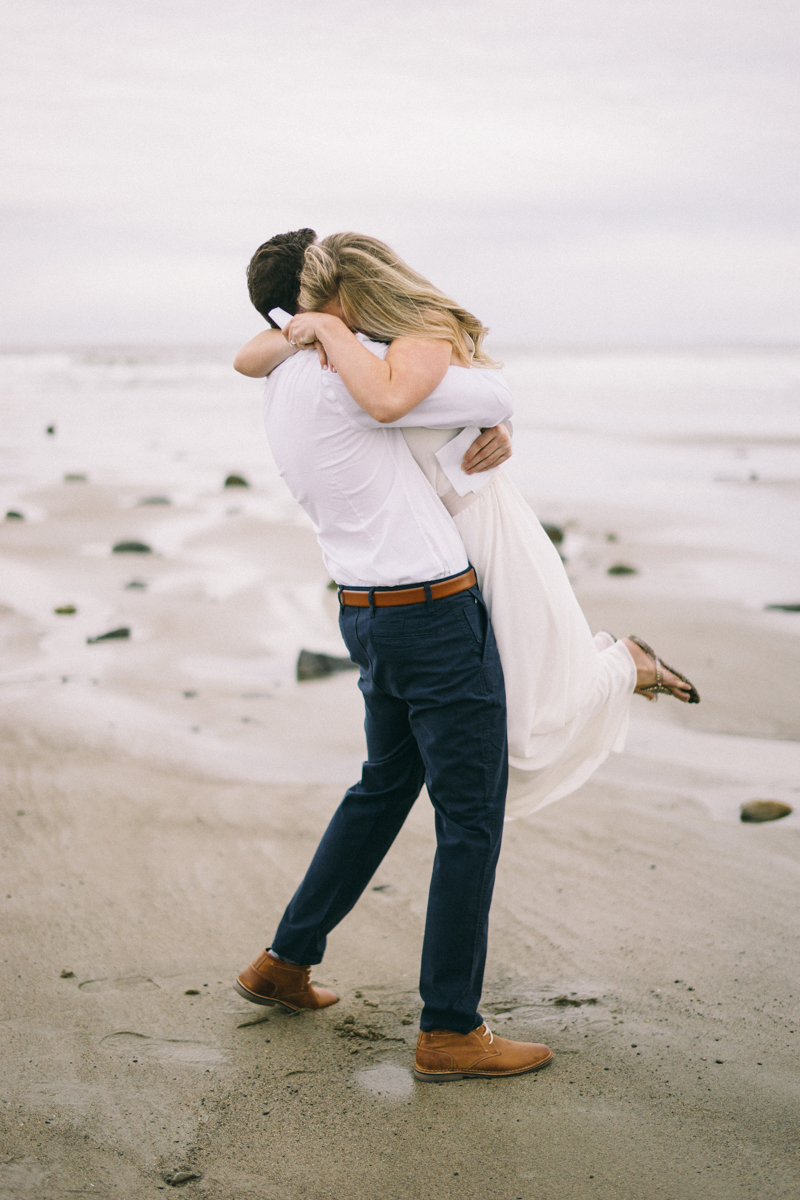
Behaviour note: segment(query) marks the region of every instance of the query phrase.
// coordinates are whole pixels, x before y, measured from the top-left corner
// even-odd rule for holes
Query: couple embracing
[[[528,813],[577,789],[609,753],[623,748],[632,693],[698,702],[696,689],[638,638],[592,637],[556,551],[534,515],[501,469],[475,491],[466,490],[461,472],[442,468],[436,453],[468,426],[483,430],[464,456],[463,471],[474,480],[509,457],[512,399],[507,384],[483,348],[486,327],[373,238],[345,232],[318,242],[312,229],[275,236],[259,248],[247,269],[251,300],[273,327],[253,338],[236,356],[235,369],[253,377],[266,377],[265,420],[269,444],[283,479],[312,520],[327,568],[338,585],[341,635],[360,671],[368,755],[359,781],[347,790],[268,948],[238,978],[234,987],[248,1000],[295,1010],[324,1008],[338,1000],[333,992],[310,984],[311,967],[323,961],[327,935],[354,906],[395,839],[424,784],[435,809],[436,841],[419,982],[423,1005],[414,1071],[420,1081],[444,1082],[469,1076],[504,1077],[536,1070],[553,1060],[548,1046],[494,1037],[478,1013],[487,947],[489,913],[504,819]],[[277,307],[294,316],[282,331],[268,314]]]

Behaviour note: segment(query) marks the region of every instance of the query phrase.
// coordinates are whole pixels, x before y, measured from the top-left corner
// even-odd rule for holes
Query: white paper
[[[461,467],[464,454],[480,434],[480,427],[468,427],[439,450],[435,456],[451,484],[459,496],[463,497],[470,493],[478,493],[490,480],[500,467],[495,467],[488,470],[470,475],[466,474]]]
[[[292,319],[292,315],[288,313],[280,307],[276,307],[269,311],[268,315],[282,331]]]

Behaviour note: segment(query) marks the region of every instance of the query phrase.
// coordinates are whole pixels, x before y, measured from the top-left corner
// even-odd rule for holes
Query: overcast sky
[[[495,344],[773,342],[800,341],[799,5],[796,0],[456,0],[304,0],[303,4],[248,0],[5,0],[0,31],[4,116],[0,138],[0,195],[3,211],[1,342],[241,342],[262,326],[247,299],[243,272],[254,247],[277,232],[310,224],[321,234],[349,228],[380,237],[494,328]]]

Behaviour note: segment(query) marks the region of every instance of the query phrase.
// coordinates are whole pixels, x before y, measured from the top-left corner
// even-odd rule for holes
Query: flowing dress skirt
[[[612,751],[623,751],[628,727],[630,702],[636,683],[636,668],[625,645],[603,632],[593,637],[572,590],[560,556],[528,504],[501,469],[480,492],[462,499],[454,492],[434,456],[437,450],[460,431],[405,429],[404,433],[412,454],[453,516],[489,610],[504,672],[507,702],[510,771],[506,819],[524,816],[577,790]]]

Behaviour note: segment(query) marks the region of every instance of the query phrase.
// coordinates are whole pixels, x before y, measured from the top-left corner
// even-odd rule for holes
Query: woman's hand
[[[462,461],[462,468],[466,474],[479,473],[494,467],[510,458],[512,454],[511,438],[508,429],[503,423],[494,427],[484,430],[467,450]]]
[[[331,365],[322,339],[338,332],[332,323],[344,330],[348,328],[337,317],[317,312],[306,312],[295,315],[282,331],[283,335],[292,347],[299,349],[315,348],[322,368],[327,369]]]
[[[291,344],[305,349],[319,339],[326,331],[330,334],[332,322],[339,326],[344,326],[342,322],[336,317],[317,312],[303,312],[295,315],[282,331],[284,335]]]

